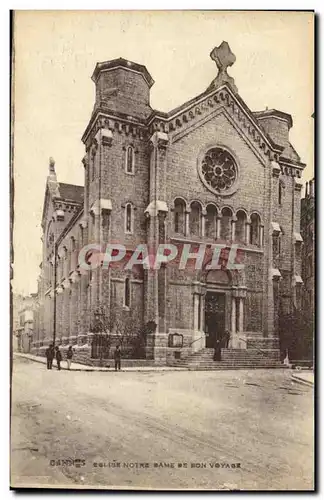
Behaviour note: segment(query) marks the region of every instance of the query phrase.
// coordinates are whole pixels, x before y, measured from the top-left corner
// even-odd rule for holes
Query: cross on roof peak
[[[232,66],[236,60],[236,56],[232,52],[227,41],[223,41],[219,46],[214,48],[210,54],[210,56],[215,62],[220,72],[227,72],[227,67]]]
[[[218,74],[212,83],[209,88],[215,88],[220,86],[228,82],[236,93],[237,89],[235,85],[234,80],[227,72],[227,68],[231,66],[235,63],[236,59],[235,54],[231,50],[227,41],[223,41],[220,45],[212,50],[210,54],[211,59],[215,62],[218,69]]]

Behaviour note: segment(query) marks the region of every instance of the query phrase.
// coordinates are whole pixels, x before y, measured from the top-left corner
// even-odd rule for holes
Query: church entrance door
[[[225,294],[216,292],[207,292],[205,299],[205,321],[206,343],[206,348],[214,348],[216,339],[221,340],[224,334],[225,328]]]

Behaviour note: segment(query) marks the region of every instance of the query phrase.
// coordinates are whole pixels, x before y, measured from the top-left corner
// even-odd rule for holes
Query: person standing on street
[[[73,359],[73,353],[72,346],[69,346],[67,353],[67,367],[69,371],[71,367],[72,357]]]
[[[214,361],[221,361],[221,342],[219,338],[217,338],[215,339],[214,354]]]
[[[58,346],[56,346],[55,349],[55,355],[57,363],[57,369],[60,370],[61,370],[60,364],[62,359],[62,356],[61,351],[60,351]]]
[[[120,370],[121,368],[121,352],[120,347],[121,346],[117,345],[114,353],[115,365],[115,371]]]
[[[47,369],[52,369],[52,365],[54,356],[54,349],[53,344],[50,344],[47,348],[45,352],[45,353],[47,360]]]
[[[227,349],[229,345],[230,337],[230,333],[228,329],[226,331],[225,329],[224,338],[224,347]]]

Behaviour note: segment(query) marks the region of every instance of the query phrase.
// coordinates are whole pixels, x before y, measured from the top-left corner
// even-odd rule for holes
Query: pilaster
[[[156,331],[150,342],[153,356],[155,358],[165,357],[166,339],[159,341],[159,347],[154,340],[166,335],[165,329],[166,299],[166,269],[164,265],[159,269],[154,269],[154,257],[157,252],[158,245],[165,242],[165,218],[168,212],[168,208],[166,202],[166,163],[168,140],[167,134],[160,132],[155,132],[151,138],[150,143],[151,147],[150,164],[150,202],[145,212],[147,219],[147,240],[150,257],[150,268],[145,270],[145,277],[144,281],[145,293],[144,322],[154,321],[157,326]]]

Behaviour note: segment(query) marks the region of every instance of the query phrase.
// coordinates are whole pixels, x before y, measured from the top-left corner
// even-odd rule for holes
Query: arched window
[[[250,244],[260,246],[260,227],[261,223],[259,215],[255,213],[251,215],[251,219],[250,238]]]
[[[128,233],[132,233],[133,231],[133,214],[132,205],[129,203],[128,203],[125,208],[125,232]]]
[[[95,177],[95,161],[96,151],[94,147],[91,152],[90,170],[91,174],[91,181],[94,181]]]
[[[236,214],[235,233],[235,240],[236,242],[245,243],[245,236],[246,222],[247,218],[245,213],[243,210],[239,210]]]
[[[84,242],[84,229],[82,225],[80,225],[79,235],[80,237],[80,246],[82,249]]]
[[[206,209],[205,224],[205,234],[207,238],[216,238],[216,234],[217,214],[217,210],[215,206],[213,205],[208,205]]]
[[[278,202],[280,206],[282,203],[282,187],[283,187],[281,182],[279,180],[278,191]]]
[[[185,234],[185,202],[181,199],[176,199],[174,203],[174,232],[183,235]]]
[[[93,239],[94,240],[96,235],[95,234],[95,215],[92,209],[90,212],[90,222],[89,235],[89,239]]]
[[[59,255],[57,255],[57,279],[58,283],[60,281],[62,277],[61,270],[61,262],[60,262],[61,260]]]
[[[190,210],[189,219],[189,230],[191,235],[200,236],[201,232],[201,207],[200,203],[196,202],[192,202],[190,206],[191,212]]]
[[[221,214],[221,221],[220,236],[221,240],[225,241],[230,240],[231,236],[231,227],[232,211],[228,208],[226,207],[222,209]]]
[[[125,279],[124,292],[124,306],[129,308],[130,306],[130,300],[131,296],[130,287],[130,279],[128,278]]]
[[[133,174],[134,172],[134,150],[132,146],[128,146],[126,150],[126,173]]]
[[[71,256],[70,269],[73,270],[76,268],[77,264],[76,244],[76,240],[74,236],[72,236],[71,239]]]

